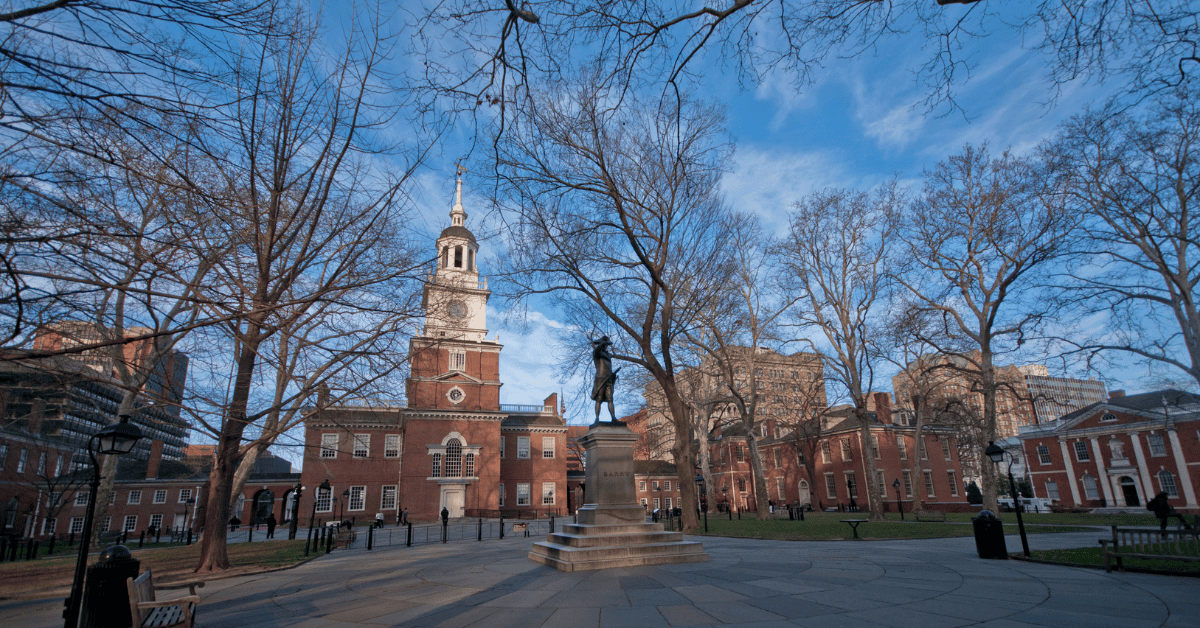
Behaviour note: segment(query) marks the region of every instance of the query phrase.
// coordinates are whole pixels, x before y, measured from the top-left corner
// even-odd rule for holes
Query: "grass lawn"
[[[132,548],[133,557],[141,561],[141,570],[152,569],[156,579],[164,582],[222,577],[226,575],[238,575],[292,565],[303,561],[304,541],[273,541],[261,543],[238,543],[227,546],[232,569],[216,574],[201,575],[191,573],[200,558],[200,545],[138,549]],[[67,596],[73,578],[76,556],[56,553],[55,557],[36,560],[0,563],[0,599],[13,598]],[[89,565],[97,559],[94,553],[89,559]]]
[[[1031,551],[1031,558],[1059,563],[1104,566],[1104,561],[1101,547],[1089,548]],[[1124,558],[1125,568],[1141,569],[1195,575],[1200,575],[1200,563],[1183,561],[1159,560],[1136,558]]]
[[[869,519],[869,513],[806,513],[806,521],[792,521],[785,519],[774,519],[761,521],[747,517],[730,521],[727,517],[709,518],[709,535],[716,536],[786,540],[836,540],[853,538],[851,527],[840,519]],[[897,514],[890,514],[884,522],[868,521],[859,525],[858,535],[865,539],[911,539],[973,536],[973,527],[954,521],[954,514],[948,518],[948,523],[930,522],[914,523],[909,516],[907,521],[902,522]],[[1093,530],[1087,527],[1064,525],[1040,526],[1026,521],[1027,532],[1076,532]],[[1003,518],[1006,532],[1015,534],[1017,530],[1015,516],[1007,516]]]

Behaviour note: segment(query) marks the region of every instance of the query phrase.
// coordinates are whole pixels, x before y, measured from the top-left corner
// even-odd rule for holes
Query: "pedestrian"
[[[851,497],[849,507],[849,512],[858,512],[858,506],[856,502],[855,498]]]
[[[443,507],[441,511],[441,517],[443,524],[448,523],[449,516],[449,512],[447,508]]]
[[[1160,522],[1160,531],[1164,538],[1168,518],[1177,517],[1188,530],[1192,529],[1183,516],[1170,505],[1168,499],[1168,495],[1165,491],[1159,493],[1147,503],[1147,509],[1153,512]]]
[[[401,523],[407,525],[409,521],[408,520],[408,510],[406,506],[403,510]]]
[[[270,513],[266,520],[267,530],[267,534],[266,538],[270,539],[274,538],[274,532],[278,522],[273,513]]]
[[[230,518],[229,524],[231,532],[237,530],[241,523],[240,519],[236,515]]]
[[[384,527],[384,514],[381,512],[377,512],[375,519],[375,527],[380,529]]]

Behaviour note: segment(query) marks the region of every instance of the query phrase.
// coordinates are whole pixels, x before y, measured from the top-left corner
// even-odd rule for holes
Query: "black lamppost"
[[[344,515],[346,504],[348,501],[350,494],[349,490],[347,489],[342,492],[343,499],[341,503],[339,522],[344,520]]]
[[[1021,513],[1021,505],[1012,472],[1012,465],[1014,461],[1010,454],[1007,470],[1010,483],[1010,490],[1014,503],[1024,556],[1029,557],[1030,553],[1025,529],[1023,525],[1023,519]],[[998,465],[1004,458],[1006,453],[1004,449],[993,442],[989,440],[989,445],[984,452],[997,466],[998,472]]]
[[[142,432],[138,427],[130,423],[131,415],[121,415],[119,421],[108,425],[89,438],[87,448],[93,467],[93,475],[90,485],[90,492],[71,592],[65,603],[64,628],[75,628],[78,623],[82,600],[82,591],[93,523],[96,497],[100,482],[100,467],[95,454],[118,455],[129,453],[142,437]]]
[[[292,497],[291,518],[289,534],[289,540],[295,540],[298,528],[298,515],[299,497],[304,487],[298,482],[293,488]]]
[[[193,497],[190,497],[185,500],[185,526],[190,532],[192,525],[191,512],[197,500]]]
[[[703,512],[705,530],[706,534],[708,532],[707,509],[707,502],[706,483],[702,474],[698,474],[695,479],[700,495],[699,501],[701,509]]]
[[[900,494],[900,490],[901,482],[897,477],[892,484],[896,492],[897,496],[896,500],[897,502],[897,507],[900,513],[902,521],[904,520],[904,516]]]

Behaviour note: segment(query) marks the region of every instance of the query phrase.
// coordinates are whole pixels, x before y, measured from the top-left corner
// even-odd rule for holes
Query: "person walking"
[[[267,539],[274,539],[274,532],[278,522],[273,513],[270,513],[266,520],[267,530]]]
[[[443,507],[441,511],[441,517],[443,524],[448,523],[449,516],[449,512],[447,508]]]
[[[402,513],[401,524],[407,525],[409,521],[408,520],[408,511],[407,507],[404,507]]]
[[[1184,519],[1183,515],[1174,509],[1169,503],[1168,499],[1168,495],[1165,491],[1159,493],[1151,500],[1147,504],[1147,509],[1153,512],[1160,522],[1160,531],[1165,538],[1167,520],[1172,517],[1178,518],[1188,531],[1192,529],[1191,525]]]

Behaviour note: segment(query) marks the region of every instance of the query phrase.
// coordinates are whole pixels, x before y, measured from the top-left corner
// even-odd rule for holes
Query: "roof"
[[[1200,404],[1200,396],[1175,389],[1164,390],[1113,398],[1103,402],[1096,402],[1061,417],[1059,421],[1064,422],[1090,413],[1098,407],[1105,406],[1140,412],[1161,410],[1165,406],[1169,408]]]
[[[502,420],[501,425],[507,428],[544,426],[549,427],[566,427],[564,422],[560,417],[549,415],[510,415]]]
[[[444,229],[438,239],[449,237],[464,238],[472,243],[476,242],[474,235],[466,228],[462,226],[453,225]]]

